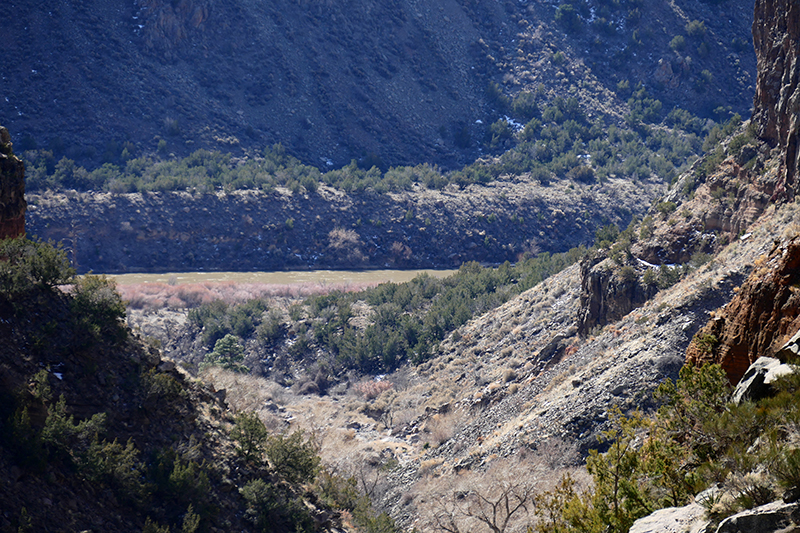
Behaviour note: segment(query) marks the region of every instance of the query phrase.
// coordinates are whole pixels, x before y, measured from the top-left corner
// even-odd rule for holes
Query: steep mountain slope
[[[573,1],[556,4],[535,2],[405,1],[397,3],[365,0],[354,3],[187,0],[89,1],[43,5],[12,1],[0,16],[6,53],[1,69],[3,89],[0,112],[22,151],[38,146],[90,165],[155,151],[161,140],[167,153],[184,154],[202,146],[240,153],[281,141],[292,154],[315,166],[342,165],[354,158],[384,164],[430,162],[453,168],[476,158],[489,125],[503,114],[502,97],[528,91],[547,101],[566,95],[576,97],[592,116],[604,115],[610,123],[621,120],[629,93],[640,83],[670,111],[675,104],[706,118],[722,107],[747,115],[752,95],[754,60],[750,47],[751,1],[726,0],[720,17],[717,3],[628,0],[620,2]]]

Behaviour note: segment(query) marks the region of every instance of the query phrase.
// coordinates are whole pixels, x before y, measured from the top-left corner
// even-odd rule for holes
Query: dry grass
[[[462,415],[454,411],[450,411],[452,412],[436,414],[429,418],[423,427],[423,431],[426,435],[424,441],[434,448],[438,447],[445,442],[452,438],[456,432],[459,421]]]
[[[376,285],[376,283],[332,283],[270,284],[223,282],[207,282],[203,283],[172,284],[168,283],[144,283],[118,286],[118,290],[130,308],[152,310],[166,307],[173,308],[191,308],[217,300],[222,300],[229,304],[242,303],[253,298],[304,298],[312,295],[327,294],[333,291],[356,292]]]
[[[266,402],[273,402],[279,405],[287,404],[294,398],[292,394],[276,383],[252,375],[232,372],[217,366],[212,366],[199,373],[199,378],[204,382],[211,385],[217,390],[225,390],[227,404],[236,411],[252,411],[261,412]]]

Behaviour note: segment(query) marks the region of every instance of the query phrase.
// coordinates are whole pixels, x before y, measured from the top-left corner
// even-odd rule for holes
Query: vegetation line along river
[[[402,283],[406,282],[423,273],[436,277],[443,278],[456,273],[458,270],[366,270],[360,271],[314,270],[310,271],[237,272],[194,272],[149,274],[151,273],[134,273],[108,276],[121,285],[128,285],[146,283],[168,283],[173,284],[226,282],[272,284],[284,285],[289,284],[364,284],[390,282]]]

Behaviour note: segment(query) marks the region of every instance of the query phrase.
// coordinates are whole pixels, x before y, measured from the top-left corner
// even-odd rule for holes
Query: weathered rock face
[[[796,289],[800,281],[800,235],[778,242],[768,257],[763,256],[757,260],[753,272],[741,287],[737,295],[698,332],[687,350],[687,361],[699,364],[714,362],[722,365],[732,383],[738,383],[749,367],[758,357],[776,355],[789,337],[800,329],[800,292]]]
[[[745,531],[753,533],[774,533],[790,531],[796,531],[796,525],[800,520],[800,505],[795,503],[788,504],[778,501],[738,513],[724,520],[717,529],[717,533],[736,533]]]
[[[798,192],[798,140],[800,132],[800,66],[798,62],[800,35],[800,5],[790,0],[756,0],[753,33],[758,69],[753,119],[757,122],[759,136],[782,151],[782,163],[775,193],[776,198],[792,199]]]
[[[323,186],[314,194],[293,194],[289,190],[196,194],[181,192],[124,194],[96,193],[38,194],[29,196],[28,233],[63,242],[79,272],[234,270],[242,271],[329,268],[456,268],[463,262],[473,260],[487,263],[518,260],[523,253],[559,252],[591,241],[596,225],[623,203],[633,215],[640,216],[652,202],[652,192],[621,179],[601,188],[583,184],[576,192],[565,181],[543,189],[521,180],[516,183],[471,186],[462,191],[432,191],[420,188],[399,194],[364,193],[349,195]],[[610,221],[624,227],[629,222],[617,214]]]
[[[13,154],[10,136],[6,128],[0,126],[0,239],[18,236],[25,233],[25,218],[26,204],[24,196],[25,189],[24,182],[24,176],[25,168],[23,162]]]
[[[666,219],[667,223],[657,223],[651,236],[634,244],[632,250],[635,256],[654,264],[686,263],[696,252],[713,253],[745,231],[765,210],[775,190],[776,168],[756,175],[746,170],[733,158],[729,158],[695,190],[692,198],[684,201],[679,187],[674,188],[665,199],[681,206],[669,215],[654,215]]]
[[[641,274],[631,265],[621,266],[616,264],[610,259],[606,259],[603,254],[583,260],[581,264],[581,285],[580,308],[578,319],[579,334],[586,335],[596,326],[602,326],[618,320],[650,299],[657,291],[657,287],[644,285],[641,281]]]

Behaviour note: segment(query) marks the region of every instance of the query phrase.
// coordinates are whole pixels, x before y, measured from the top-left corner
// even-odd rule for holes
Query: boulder
[[[779,359],[767,357],[759,357],[748,369],[736,387],[732,395],[731,401],[737,405],[744,401],[755,401],[769,396],[774,393],[772,385],[779,377],[789,374],[793,372],[792,368],[786,364],[782,364]]]
[[[787,504],[781,501],[777,501],[736,514],[724,520],[719,526],[716,533],[787,533],[800,531],[800,504],[795,503]]]
[[[800,354],[800,331],[798,331],[790,340],[786,342],[782,348],[774,356],[784,362],[789,360],[796,359]]]
[[[705,519],[705,509],[696,502],[683,507],[672,507],[658,510],[652,514],[635,521],[628,533],[705,533],[709,525],[709,521]]]

